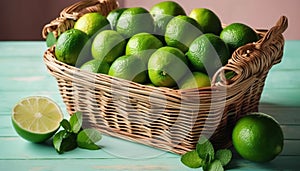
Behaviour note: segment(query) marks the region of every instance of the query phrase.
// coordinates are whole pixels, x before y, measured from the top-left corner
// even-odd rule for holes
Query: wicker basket
[[[246,45],[236,50],[233,54],[227,65],[219,69],[215,74],[212,80],[212,86],[200,89],[178,90],[167,88],[147,86],[101,74],[90,73],[68,65],[56,60],[54,53],[55,46],[50,48],[44,53],[44,61],[48,70],[57,80],[60,93],[70,115],[76,111],[83,112],[84,126],[97,128],[102,132],[109,135],[156,147],[179,154],[194,149],[200,135],[208,136],[217,148],[231,146],[231,131],[237,119],[248,112],[257,111],[266,76],[273,65],[280,62],[283,54],[284,39],[282,34],[287,27],[287,18],[283,16],[270,30],[256,30],[262,37],[258,42]],[[73,27],[75,21],[85,13],[97,11],[104,15],[119,6],[115,0],[89,0],[79,2],[63,10],[58,18],[45,26],[43,30],[44,39],[49,32],[54,32],[56,36],[60,33]],[[224,77],[224,71],[233,71],[236,75],[229,80]]]

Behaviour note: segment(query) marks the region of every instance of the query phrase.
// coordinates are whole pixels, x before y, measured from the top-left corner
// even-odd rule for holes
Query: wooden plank
[[[42,57],[43,54],[46,50],[47,49],[46,44],[44,41],[29,41],[31,42],[25,41],[13,41],[9,42],[3,41],[1,42],[0,40],[0,50],[1,52],[0,57],[10,57],[14,59],[18,58],[16,59],[22,58],[25,56],[30,57],[34,56],[38,56]]]
[[[168,154],[169,155],[175,155],[159,149],[154,148],[140,144],[117,138],[104,135],[103,136],[102,140],[97,144],[103,147],[101,150],[93,151],[88,150],[78,149],[68,152],[63,155],[58,155],[52,146],[52,142],[51,138],[47,143],[37,144],[31,143],[25,140],[18,136],[6,137],[0,136],[0,145],[3,151],[0,155],[0,159],[24,159],[45,158],[49,159],[54,158],[59,156],[64,157],[72,156],[76,158],[95,158],[103,156],[104,152],[112,156],[119,158],[134,158],[139,159],[141,155],[146,158],[152,158],[157,157]],[[299,150],[300,143],[300,139],[295,140],[284,140],[284,147],[281,156],[300,156],[300,148]]]
[[[275,106],[279,106],[284,107],[282,106],[289,107],[300,107],[300,89],[264,89],[263,93],[262,91],[261,103],[265,103],[274,105]]]
[[[8,77],[2,78],[4,77],[0,77],[0,82],[3,83],[5,82],[6,84],[1,85],[0,90],[0,92],[7,92],[11,91],[12,92],[27,91],[31,92],[38,91],[58,90],[57,83],[55,79],[49,76],[33,75],[29,76],[22,76]]]
[[[186,167],[181,163],[179,158],[167,158],[162,159],[160,158],[156,158],[145,160],[121,159],[106,159],[99,158],[95,159],[73,159],[57,160],[59,159],[47,160],[47,161],[39,159],[40,160],[13,160],[15,161],[7,160],[0,160],[0,170],[20,170],[21,167],[23,171],[24,170],[47,170],[56,171],[67,170],[78,171],[107,170],[113,170],[117,171],[117,170],[121,171],[126,170],[136,171],[147,170],[151,171],[152,170],[169,170],[176,171],[193,170]]]
[[[270,115],[274,117],[280,124],[295,125],[299,125],[300,123],[300,115],[297,113],[300,113],[300,108],[298,107],[284,107],[279,105],[267,103],[262,103],[264,102],[260,103],[259,111]]]
[[[274,70],[288,70],[299,69],[300,60],[299,57],[299,52],[300,42],[298,41],[294,41],[290,40],[285,42],[285,46],[283,54],[282,62],[272,67],[271,72]]]
[[[296,79],[299,77],[300,73],[300,69],[298,70],[286,70],[288,71],[280,70],[276,70],[272,72],[269,73],[265,82],[265,86],[264,89],[300,89],[300,79]],[[300,66],[300,63],[299,64]]]
[[[45,143],[39,144],[32,143],[25,140],[18,136],[14,137],[0,137],[0,146],[4,150],[0,155],[0,159],[18,160],[22,160],[44,158],[42,159],[69,158],[81,159],[88,158],[125,158],[138,159],[161,158],[179,156],[176,154],[170,153],[165,151],[147,146],[140,144],[132,143],[132,142],[116,138],[104,135],[102,139],[98,144],[103,148],[99,150],[89,150],[78,148],[60,155],[56,152],[52,145],[52,139]]]
[[[63,160],[60,158],[54,158],[50,160],[40,159],[36,159],[32,160],[28,159],[24,160],[0,160],[0,170],[20,170],[21,167],[23,171],[24,170],[46,170],[57,171],[66,170],[79,171],[86,170],[84,171],[101,170],[121,170],[119,171],[128,170],[134,171],[147,170],[173,170],[171,171],[196,170],[185,167],[180,161],[180,157],[164,158],[153,158],[145,160],[122,159],[118,158],[114,159],[96,158],[95,159],[67,158]],[[268,163],[256,163],[241,159],[236,160],[232,160],[226,170],[233,171],[242,171],[265,170],[297,170],[300,166],[300,162],[299,164],[300,157],[294,156],[280,156]]]

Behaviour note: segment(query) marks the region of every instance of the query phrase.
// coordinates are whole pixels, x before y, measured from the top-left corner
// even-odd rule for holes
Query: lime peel
[[[13,108],[12,113],[11,119],[12,119],[13,126],[18,134],[23,138],[29,141],[37,143],[43,142],[47,140],[53,136],[60,126],[60,122],[63,118],[63,114],[60,108],[54,101],[49,98],[41,96],[31,96],[20,100]]]

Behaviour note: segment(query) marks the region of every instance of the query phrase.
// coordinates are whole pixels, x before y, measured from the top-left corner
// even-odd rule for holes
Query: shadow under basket
[[[236,50],[226,65],[218,70],[214,75],[211,82],[212,86],[198,89],[178,90],[161,87],[154,87],[140,84],[106,75],[87,72],[56,60],[55,53],[55,46],[48,49],[44,54],[44,61],[50,74],[56,78],[61,96],[70,115],[79,110],[83,113],[83,127],[93,127],[105,134],[155,147],[176,153],[181,154],[194,149],[200,135],[208,136],[216,148],[223,148],[231,146],[231,134],[233,126],[240,117],[248,113],[257,111],[261,95],[267,75],[272,66],[280,62],[283,55],[284,39],[282,33],[287,29],[287,18],[283,16],[278,21],[275,26],[268,30],[256,30],[262,38],[257,42],[248,44]],[[43,32],[44,39],[50,31],[56,36],[68,29],[72,28],[76,20],[85,13],[96,12],[106,15],[112,10],[118,7],[118,3],[113,0],[91,0],[87,1],[81,1],[63,10],[59,17],[44,27]],[[225,76],[225,72],[231,72],[235,75],[227,80]]]

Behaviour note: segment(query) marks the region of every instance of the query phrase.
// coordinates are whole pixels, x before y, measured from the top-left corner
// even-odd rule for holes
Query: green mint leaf
[[[75,149],[77,147],[76,138],[77,137],[76,134],[68,132],[66,130],[62,130],[55,134],[55,135],[53,139],[53,143],[54,147],[59,154],[61,154],[67,151],[69,151]]]
[[[203,171],[224,171],[224,169],[220,161],[216,159],[217,160],[215,160],[212,162],[207,164],[203,167]]]
[[[202,136],[199,139],[199,140],[196,146],[196,150],[200,158],[204,160],[207,163],[209,163],[214,160],[214,149],[212,144],[211,143],[206,137]]]
[[[71,126],[68,120],[64,119],[60,122],[60,124],[67,132],[71,132],[72,130]]]
[[[230,150],[226,149],[221,149],[217,151],[215,155],[215,158],[219,160],[221,162],[222,166],[225,166],[231,161],[232,157],[232,152]]]
[[[185,154],[181,156],[181,162],[185,165],[191,168],[198,168],[202,166],[203,166],[203,160],[201,159],[196,151],[197,150],[193,150],[193,151],[186,152]]]
[[[57,39],[55,37],[53,33],[54,32],[49,32],[47,35],[46,39],[46,43],[47,47],[54,46],[52,45],[56,44]]]
[[[81,130],[82,124],[82,113],[80,112],[75,112],[70,118],[70,122],[69,120],[73,133],[77,133],[76,134]]]
[[[99,145],[94,144],[101,140],[102,136],[100,132],[95,129],[85,129],[81,131],[80,131],[77,137],[77,143],[80,148],[90,149],[91,150],[95,150],[100,149]]]
[[[54,135],[53,139],[53,143],[54,147],[59,154],[63,153],[60,149],[61,144],[63,140],[63,137],[66,132],[65,130],[62,130],[60,131]]]

